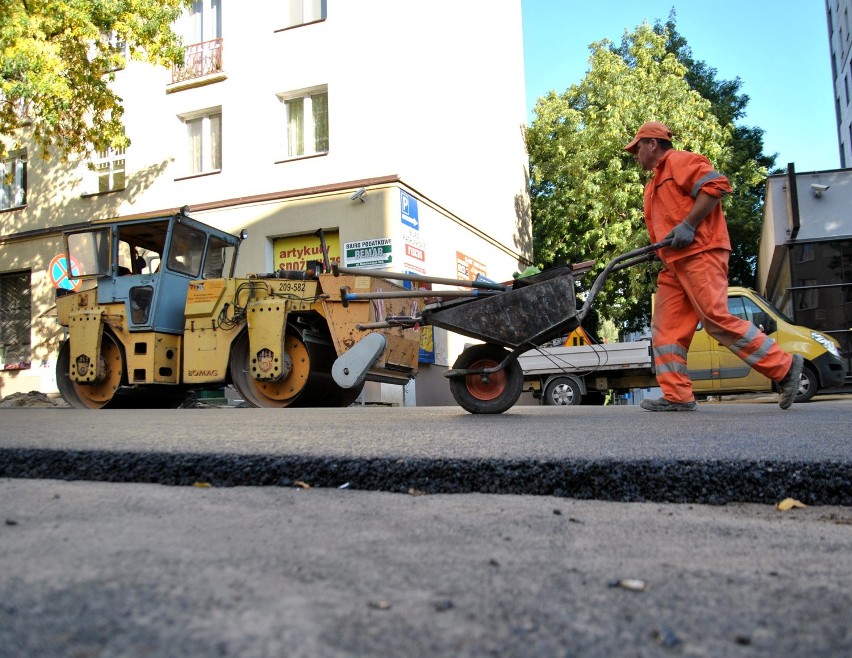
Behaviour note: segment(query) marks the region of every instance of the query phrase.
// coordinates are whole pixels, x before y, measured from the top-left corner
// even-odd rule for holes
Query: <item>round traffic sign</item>
[[[81,286],[81,279],[77,278],[82,273],[82,269],[79,263],[72,257],[70,257],[71,268],[68,267],[68,261],[63,253],[54,257],[49,266],[49,275],[55,288],[76,291]]]

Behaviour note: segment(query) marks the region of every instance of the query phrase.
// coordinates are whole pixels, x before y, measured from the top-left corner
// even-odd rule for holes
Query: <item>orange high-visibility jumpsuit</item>
[[[663,248],[658,252],[665,267],[660,271],[651,325],[654,359],[658,382],[667,400],[682,403],[694,400],[691,381],[687,372],[687,353],[699,321],[703,323],[710,335],[753,368],[776,382],[782,380],[791,367],[792,358],[752,323],[732,315],[728,309],[728,263],[731,246],[724,215],[719,202],[696,229],[694,242],[682,249]],[[700,192],[719,198],[732,191],[728,179],[715,171],[706,157],[686,151],[669,150],[660,159],[644,192],[645,223],[652,243],[663,240],[688,214]]]

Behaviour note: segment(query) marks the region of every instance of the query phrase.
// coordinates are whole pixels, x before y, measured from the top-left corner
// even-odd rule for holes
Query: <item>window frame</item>
[[[327,0],[286,0],[282,4],[283,8],[282,13],[282,19],[283,26],[275,31],[279,32],[322,22],[327,19]],[[297,9],[301,15],[301,19],[296,17]],[[319,11],[317,16],[314,8],[315,4]],[[305,17],[306,13],[310,16],[306,19]]]
[[[327,155],[330,150],[330,105],[328,88],[325,84],[296,91],[276,94],[282,106],[283,120],[282,139],[281,145],[282,155],[280,162]],[[300,153],[297,146],[294,150],[293,136],[291,132],[291,116],[296,101],[300,101],[301,113],[300,133],[297,138],[301,148]],[[319,110],[324,114],[319,121],[315,108],[321,104],[317,99],[323,97],[324,109]],[[318,134],[317,126],[324,126],[324,134]]]
[[[23,148],[10,151],[7,156],[0,161],[0,211],[9,211],[25,207],[27,203],[27,150]],[[12,174],[7,174],[7,168],[11,164],[13,168]]]
[[[185,40],[188,45],[219,39],[222,37],[222,0],[193,0],[186,11],[186,18],[187,22]]]
[[[178,180],[221,173],[223,166],[223,114],[221,106],[179,115],[178,118],[183,125],[185,143],[184,158],[184,175],[177,178]],[[198,155],[194,154],[191,142],[193,138],[189,127],[196,124],[200,125],[199,137],[201,144]],[[217,123],[218,134],[214,138],[213,127]]]
[[[32,366],[32,270],[27,270],[0,273],[0,347],[3,351],[3,355],[0,361],[0,371],[28,369]],[[20,278],[23,285],[10,292],[8,298],[21,302],[10,309],[3,306],[2,301],[7,296],[3,290],[6,281],[14,278]],[[15,346],[22,357],[25,353],[29,358],[25,361],[20,359],[11,363],[7,360],[6,354],[8,346]],[[11,332],[19,340],[16,342],[8,342],[7,325],[11,325]],[[19,317],[6,318],[10,313]],[[15,327],[15,323],[20,323],[20,327]]]
[[[115,149],[109,147],[104,151],[96,151],[87,163],[88,175],[88,188],[83,196],[93,196],[123,191],[127,188],[127,177],[126,148]],[[107,189],[101,189],[101,182],[104,177],[105,172],[108,182]],[[121,187],[116,186],[115,179],[120,172],[122,179]],[[120,162],[120,169],[115,165]],[[106,166],[99,170],[98,166]]]

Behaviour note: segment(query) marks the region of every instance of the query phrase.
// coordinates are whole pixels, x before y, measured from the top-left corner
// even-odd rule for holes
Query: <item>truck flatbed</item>
[[[652,359],[650,350],[651,344],[650,340],[606,344],[587,345],[572,347],[556,347],[540,348],[523,353],[518,358],[525,376],[535,376],[560,372],[568,372],[572,373],[631,369],[636,368],[652,368]]]
[[[624,390],[656,386],[650,339],[643,339],[638,341],[565,347],[543,347],[525,352],[517,357],[523,373],[524,385],[545,405],[574,405],[584,403],[602,403],[604,394],[610,390]]]

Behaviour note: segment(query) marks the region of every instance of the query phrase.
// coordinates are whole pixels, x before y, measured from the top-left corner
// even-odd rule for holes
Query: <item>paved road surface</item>
[[[191,484],[200,480],[219,486],[252,485],[289,485],[298,480],[326,488],[348,483],[353,489],[407,492],[411,487],[430,493],[488,493],[556,495],[584,499],[709,503],[744,502],[772,503],[791,495],[809,504],[852,505],[851,441],[852,395],[779,410],[774,403],[704,404],[694,413],[651,414],[634,407],[517,407],[499,416],[473,416],[456,407],[312,409],[288,410],[231,408],[94,412],[69,409],[4,409],[0,432],[0,476]]]

